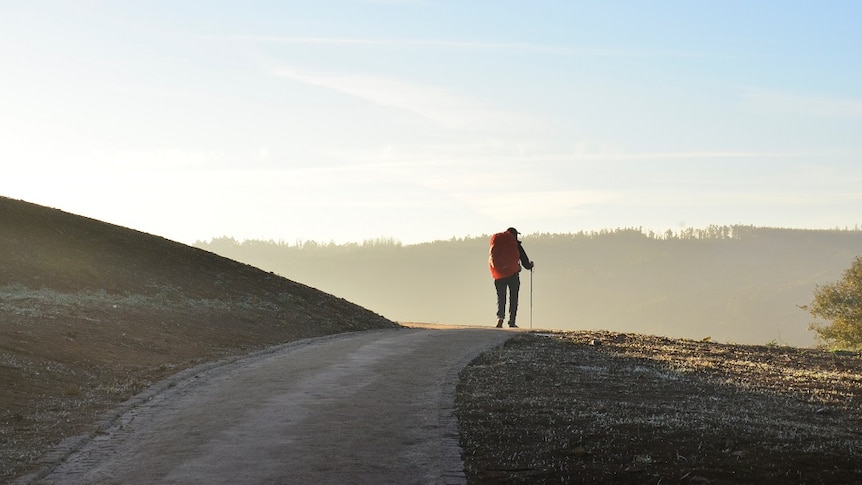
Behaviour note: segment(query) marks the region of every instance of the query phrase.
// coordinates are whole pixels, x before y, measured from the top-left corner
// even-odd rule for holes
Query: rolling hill
[[[394,322],[343,299],[259,269],[205,251],[137,231],[21,201],[0,197],[0,412],[0,483],[33,469],[44,452],[68,437],[96,432],[95,423],[103,413],[160,379],[196,364],[245,353],[297,339],[365,329],[397,327]]]
[[[599,329],[697,339],[709,337],[716,341],[751,344],[775,343],[808,347],[817,343],[807,326],[813,318],[798,306],[810,303],[817,286],[837,281],[862,248],[862,230],[812,230],[713,225],[707,229],[657,235],[634,228],[587,233],[523,235],[524,246],[536,266],[534,274],[522,273],[520,326],[530,326],[530,287],[534,287],[532,304],[536,328],[568,330]],[[311,243],[289,244],[266,241],[236,241],[227,237],[199,243],[195,246],[299,280],[348,299],[397,320],[493,325],[495,317],[495,294],[487,266],[488,236],[481,236],[405,246],[388,240],[344,245]]]

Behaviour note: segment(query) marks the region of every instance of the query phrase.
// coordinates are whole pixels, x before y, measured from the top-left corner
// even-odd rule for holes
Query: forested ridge
[[[537,265],[534,273],[522,272],[520,326],[529,328],[532,285],[533,325],[538,328],[573,329],[600,329],[753,344],[815,345],[813,334],[806,328],[812,317],[798,306],[809,303],[817,286],[835,281],[862,250],[862,230],[811,230],[738,226],[711,226],[655,233],[632,228],[562,234],[522,234],[525,249]],[[488,234],[406,246],[388,238],[348,244],[310,242],[238,241],[226,236],[195,245],[335,294],[396,320],[490,325],[494,322],[495,295],[487,267]]]

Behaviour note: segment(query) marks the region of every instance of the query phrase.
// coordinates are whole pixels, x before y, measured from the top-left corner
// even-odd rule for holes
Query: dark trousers
[[[497,294],[497,315],[498,319],[504,319],[505,317],[507,290],[508,292],[510,305],[509,314],[509,324],[515,323],[518,306],[518,300],[520,284],[519,274],[517,273],[512,276],[496,280],[494,282]]]

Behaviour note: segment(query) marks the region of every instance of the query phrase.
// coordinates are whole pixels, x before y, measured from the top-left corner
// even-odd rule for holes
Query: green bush
[[[856,257],[850,267],[845,271],[842,279],[835,283],[817,287],[814,294],[814,300],[810,305],[802,307],[816,318],[826,320],[831,323],[814,322],[809,325],[809,329],[815,332],[818,338],[826,344],[833,347],[862,348],[862,257]]]

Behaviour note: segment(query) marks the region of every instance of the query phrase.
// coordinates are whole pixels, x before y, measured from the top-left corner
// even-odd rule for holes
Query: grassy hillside
[[[708,336],[717,341],[755,344],[778,343],[799,346],[814,346],[814,336],[806,329],[812,317],[797,307],[811,302],[816,285],[836,281],[862,249],[862,230],[822,231],[725,226],[655,236],[636,230],[618,230],[587,234],[548,234],[523,236],[524,246],[537,265],[533,278],[533,316],[536,327],[567,330],[602,329],[700,339]],[[397,319],[448,323],[493,324],[496,298],[487,267],[488,236],[404,246],[386,240],[359,245],[281,244],[257,241],[238,242],[225,237],[196,246],[305,282]],[[522,273],[521,326],[529,326],[530,273]]]
[[[198,363],[234,355],[301,338],[350,331],[397,326],[393,322],[345,300],[247,265],[155,236],[20,201],[0,197],[0,413],[0,483],[31,469],[45,451],[66,437],[95,432],[95,421],[101,414],[161,378]]]

